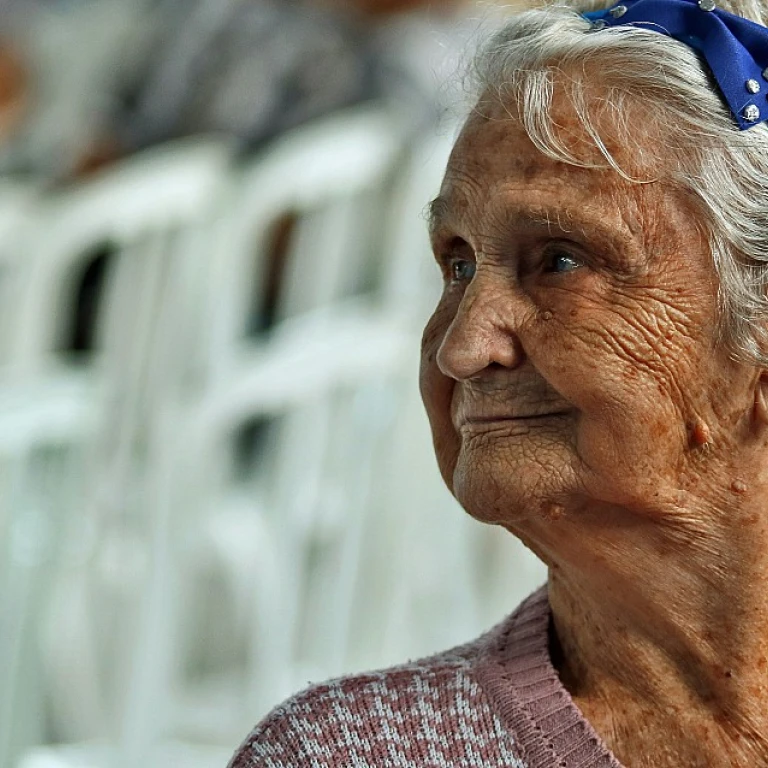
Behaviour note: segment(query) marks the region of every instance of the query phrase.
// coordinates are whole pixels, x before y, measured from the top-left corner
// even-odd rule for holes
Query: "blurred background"
[[[442,0],[0,0],[0,768],[223,768],[239,742],[273,705],[310,682],[415,658],[470,639],[503,617],[546,578],[544,568],[508,534],[468,520],[441,484],[417,390],[419,333],[442,287],[426,238],[423,208],[438,191],[442,171],[468,98],[455,74],[506,12],[490,2]]]

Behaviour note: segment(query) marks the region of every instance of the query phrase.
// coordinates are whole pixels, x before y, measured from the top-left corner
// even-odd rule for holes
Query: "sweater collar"
[[[552,662],[549,649],[549,628],[551,612],[546,584],[522,603],[515,613],[487,637],[487,644],[478,666],[478,678],[502,721],[513,734],[528,768],[540,766],[558,766],[562,768],[623,768],[582,714],[561,682]]]

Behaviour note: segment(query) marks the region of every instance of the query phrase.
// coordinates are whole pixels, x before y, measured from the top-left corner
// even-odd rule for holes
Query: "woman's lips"
[[[468,428],[478,429],[528,423],[532,426],[536,423],[573,415],[576,408],[559,394],[536,379],[501,380],[495,378],[488,381],[457,384],[452,393],[451,404],[451,419],[455,429]]]

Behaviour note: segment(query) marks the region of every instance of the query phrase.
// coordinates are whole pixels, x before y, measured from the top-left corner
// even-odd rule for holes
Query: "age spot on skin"
[[[693,442],[697,447],[708,448],[711,443],[711,432],[707,424],[702,421],[697,421],[693,428],[692,435]]]
[[[731,487],[732,492],[739,495],[743,495],[747,490],[747,485],[743,480],[737,479],[732,482]]]
[[[543,511],[543,515],[546,519],[551,520],[558,520],[564,514],[565,510],[564,505],[556,503],[552,503],[545,506]]]

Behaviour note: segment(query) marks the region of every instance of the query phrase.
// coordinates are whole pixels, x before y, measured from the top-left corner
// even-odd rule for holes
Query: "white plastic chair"
[[[274,689],[273,678],[288,679],[295,673],[289,659],[282,665],[286,632],[296,631],[296,609],[287,603],[276,608],[274,583],[298,582],[299,559],[305,555],[298,539],[287,552],[289,529],[277,527],[269,512],[276,479],[265,478],[251,489],[255,498],[262,497],[264,506],[240,504],[236,488],[220,495],[217,483],[223,470],[218,451],[237,426],[248,420],[280,415],[276,441],[283,477],[292,477],[297,446],[292,425],[312,414],[314,426],[304,425],[302,446],[316,445],[310,461],[316,462],[329,436],[325,435],[327,403],[323,399],[311,409],[313,389],[323,386],[323,373],[346,347],[344,339],[334,335],[346,326],[324,316],[324,311],[352,298],[365,287],[371,260],[379,257],[377,235],[389,202],[389,186],[402,152],[402,133],[387,113],[365,107],[330,117],[285,136],[241,173],[225,201],[214,255],[200,253],[209,269],[200,269],[203,313],[186,357],[196,363],[190,381],[202,386],[202,404],[199,416],[193,404],[185,418],[183,405],[174,418],[181,424],[191,417],[200,426],[211,403],[251,403],[234,424],[216,419],[184,444],[202,444],[205,459],[183,473],[191,489],[188,503],[171,502],[168,515],[175,509],[199,509],[199,528],[208,535],[214,561],[233,591],[236,613],[259,622],[270,616],[276,627],[275,640],[249,634],[248,640],[257,654],[261,689],[252,696]],[[312,376],[307,376],[300,395],[290,398],[292,370],[271,370],[269,360],[299,354],[296,363],[310,359],[312,348],[275,339],[260,353],[261,339],[248,336],[249,325],[266,312],[265,295],[274,225],[288,215],[293,219],[292,237],[285,254],[280,291],[272,310],[277,327],[290,323],[291,318],[312,317],[308,324],[324,355],[312,357]],[[251,554],[234,553],[216,544],[238,529],[251,532],[254,540],[240,547]],[[156,445],[158,455],[168,455],[167,440]],[[176,401],[184,403],[184,385],[181,381]],[[201,498],[212,499],[208,507],[199,503]],[[250,611],[254,599],[260,607]],[[172,413],[173,404],[161,410]],[[174,341],[168,349],[181,347]]]
[[[222,200],[211,247],[202,239],[189,250],[190,257],[176,275],[187,288],[180,298],[171,287],[162,303],[163,321],[158,324],[163,329],[152,352],[158,360],[177,360],[180,364],[167,366],[180,376],[168,388],[154,387],[152,405],[153,435],[149,447],[154,480],[150,480],[153,500],[166,499],[169,473],[179,449],[178,431],[193,414],[201,391],[206,399],[209,385],[216,394],[222,384],[248,367],[259,345],[246,337],[250,318],[264,310],[259,301],[267,271],[272,225],[285,214],[297,215],[296,238],[289,250],[283,293],[276,311],[278,321],[309,312],[353,293],[360,269],[360,243],[365,240],[377,213],[367,200],[385,192],[401,147],[397,126],[382,112],[368,108],[334,116],[285,136],[241,173]],[[148,743],[156,722],[144,709],[138,716],[146,728],[134,727],[133,744]],[[173,525],[156,514],[154,518],[160,543]],[[163,610],[147,608],[147,636],[151,635],[152,615],[162,621]],[[156,604],[165,600],[162,589],[152,589]],[[146,648],[136,654],[147,658],[153,643],[148,639]],[[167,562],[168,553],[157,552],[158,562]],[[173,565],[165,569],[165,578],[172,580]],[[162,680],[168,672],[156,672],[154,681]],[[136,693],[134,701],[146,700],[146,694]],[[165,516],[175,513],[169,506]],[[159,372],[160,364],[149,369]]]
[[[141,506],[140,453],[146,368],[156,332],[155,321],[161,289],[179,244],[174,233],[186,226],[194,229],[207,214],[228,169],[230,146],[219,140],[188,142],[144,154],[92,182],[48,198],[36,208],[27,231],[25,261],[19,267],[12,309],[13,338],[0,369],[0,403],[6,392],[29,391],[22,409],[0,411],[0,432],[7,433],[20,412],[31,425],[43,421],[48,426],[33,442],[10,447],[0,460],[19,480],[12,515],[23,517],[39,483],[33,456],[48,445],[64,446],[81,457],[85,477],[75,489],[49,489],[63,515],[74,507],[84,527],[108,540],[120,534],[124,507],[134,519],[136,557],[142,558],[152,512]],[[101,617],[90,611],[88,626],[63,626],[46,655],[52,680],[62,680],[71,699],[57,711],[72,723],[83,722],[82,714],[90,700],[96,729],[110,721],[102,696],[104,665],[114,667],[115,658],[64,657],[57,645],[69,633],[76,632],[84,645],[93,644],[103,653],[108,630]],[[34,617],[17,623],[8,642],[19,648],[35,645],[47,605],[40,595],[24,585],[54,579],[55,587],[98,580],[87,552],[73,559],[50,557],[56,570],[16,563],[12,556],[4,559],[10,571],[0,583],[0,591],[20,616]],[[88,361],[73,361],[62,354],[60,334],[65,312],[71,311],[73,284],[92,251],[107,242],[118,253],[107,281],[97,322],[98,349]],[[0,678],[13,680],[8,697],[24,687],[27,668],[15,666],[12,656],[0,658]],[[81,415],[61,434],[52,434],[49,416],[65,406]],[[3,712],[2,733],[15,734],[23,730],[22,714],[12,707]],[[0,744],[0,754],[7,755],[24,745],[10,737]],[[74,542],[61,539],[59,530],[50,548],[59,554]],[[139,578],[132,586],[134,603],[144,587]],[[70,387],[73,376],[82,384],[76,392]],[[78,710],[70,702],[80,700],[85,704]]]
[[[179,470],[183,495],[175,505],[190,512],[192,524],[201,519],[200,532],[213,532],[222,518],[233,529],[254,537],[240,542],[241,553],[235,562],[227,549],[218,552],[234,592],[245,598],[246,638],[249,645],[247,676],[241,691],[236,719],[230,724],[236,734],[253,716],[296,687],[308,668],[297,664],[295,650],[306,602],[308,551],[321,539],[329,537],[342,561],[322,564],[321,571],[331,565],[336,588],[326,623],[314,627],[326,637],[320,650],[328,665],[343,669],[362,539],[371,489],[370,468],[381,429],[367,436],[362,426],[374,424],[376,419],[351,406],[352,392],[369,393],[369,402],[375,405],[398,382],[414,340],[402,328],[369,308],[349,306],[286,324],[263,349],[204,399],[182,442],[188,447]],[[254,494],[250,504],[240,504],[239,514],[221,514],[237,500],[238,492],[226,483],[223,465],[226,447],[239,426],[254,419],[289,419],[292,428],[300,418],[305,422],[301,429],[279,428],[264,448],[275,471],[249,490]],[[333,467],[333,449],[345,444],[357,458],[354,467]],[[297,371],[311,371],[312,375],[296,375]],[[309,655],[319,655],[316,646]]]
[[[276,322],[352,297],[370,265],[363,256],[379,257],[378,251],[371,239],[387,202],[387,187],[402,151],[403,136],[399,125],[384,111],[374,108],[359,108],[324,119],[286,135],[243,170],[225,198],[216,248],[206,258],[211,270],[205,273],[204,323],[201,365],[217,380],[227,376],[250,326],[265,313],[264,299],[274,228],[286,215],[296,217],[282,272],[282,288],[274,309]]]
[[[208,214],[225,178],[231,155],[229,145],[222,140],[190,140],[143,153],[95,180],[50,197],[39,205],[27,245],[29,255],[22,265],[13,319],[14,341],[5,364],[16,374],[27,375],[43,372],[60,345],[60,324],[73,297],[68,290],[94,250],[106,245],[118,252],[125,248],[134,251],[117,265],[100,331],[106,354],[122,359],[126,369],[132,368],[133,360],[125,360],[127,333],[135,344],[145,344],[154,304],[153,282],[159,280],[164,266],[162,256],[152,252],[170,234]],[[133,354],[142,355],[145,347],[139,346]]]

